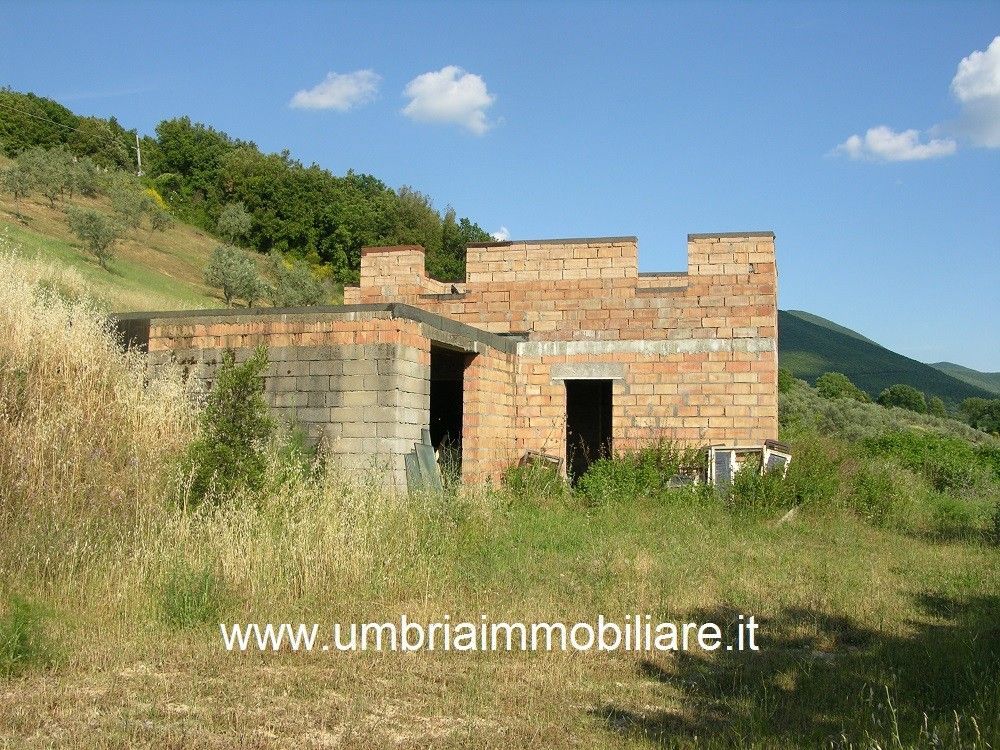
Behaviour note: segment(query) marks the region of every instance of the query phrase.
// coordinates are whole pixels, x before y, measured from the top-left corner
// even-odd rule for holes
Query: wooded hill
[[[464,275],[464,245],[491,239],[483,229],[467,218],[459,218],[450,206],[439,214],[429,197],[407,186],[394,190],[374,176],[351,172],[340,177],[314,164],[306,167],[287,152],[266,155],[251,141],[243,141],[183,116],[161,122],[156,128],[156,137],[140,136],[144,180],[162,196],[174,217],[207,231],[214,231],[224,205],[241,201],[254,218],[246,243],[253,249],[265,253],[275,250],[328,267],[332,276],[341,283],[356,282],[363,245],[421,244],[427,251],[427,269],[430,276],[443,280],[461,280]],[[12,157],[35,146],[48,148],[64,146],[77,157],[88,156],[103,168],[137,172],[135,148],[136,131],[125,128],[114,118],[79,116],[54,100],[0,88],[0,153]]]

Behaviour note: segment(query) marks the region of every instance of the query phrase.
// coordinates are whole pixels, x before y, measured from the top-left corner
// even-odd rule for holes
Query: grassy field
[[[274,448],[264,493],[189,508],[182,457],[198,431],[198,414],[186,386],[175,375],[148,382],[141,355],[119,353],[99,316],[43,292],[18,256],[0,258],[0,748],[638,747],[747,747],[984,748],[1000,746],[1000,547],[996,544],[997,478],[988,467],[997,441],[947,420],[905,415],[873,405],[823,401],[802,383],[782,397],[783,433],[797,456],[784,484],[753,483],[733,496],[608,485],[601,498],[533,481],[407,499],[374,490],[376,477],[345,476],[332,464],[314,464],[308,472]],[[467,654],[457,653],[228,653],[220,645],[218,622],[357,622],[397,620],[404,613],[413,620],[583,621],[643,614],[670,621],[716,621],[728,631],[740,613],[758,617],[760,652]],[[889,444],[865,442],[888,435],[927,437],[938,448],[957,440],[976,461],[917,465]]]

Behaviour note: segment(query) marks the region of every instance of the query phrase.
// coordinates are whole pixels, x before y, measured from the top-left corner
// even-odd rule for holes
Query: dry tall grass
[[[190,439],[194,413],[180,380],[167,377],[148,382],[143,357],[121,352],[103,316],[94,309],[76,275],[8,251],[0,253],[0,533],[8,542],[0,553],[0,563],[8,576],[13,571],[51,576],[78,566],[94,551],[94,532],[99,531],[103,539],[124,539],[159,511],[165,500],[169,459]]]

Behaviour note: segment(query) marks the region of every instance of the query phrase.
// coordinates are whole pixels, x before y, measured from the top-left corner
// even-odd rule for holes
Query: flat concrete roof
[[[774,238],[776,234],[772,231],[746,231],[744,232],[726,232],[704,233],[689,233],[687,236],[689,240],[694,239],[729,238],[754,237],[763,237]]]
[[[531,239],[509,240],[475,243],[468,243],[467,248],[477,248],[507,246],[521,244],[577,244],[597,242],[605,243],[612,242],[637,242],[637,236],[611,236],[609,237],[585,237],[554,239]]]
[[[161,320],[180,325],[203,323],[207,321],[232,322],[237,323],[292,317],[318,320],[332,317],[337,318],[368,314],[383,314],[389,318],[396,318],[421,323],[450,336],[457,336],[481,343],[506,353],[514,353],[518,341],[528,340],[526,335],[496,334],[412,306],[399,303],[378,304],[340,305],[286,308],[224,308],[197,310],[151,311],[111,314],[109,318],[119,330],[131,337],[135,341],[142,341],[141,333],[136,328],[146,327],[146,338],[148,342],[148,326],[155,320]]]

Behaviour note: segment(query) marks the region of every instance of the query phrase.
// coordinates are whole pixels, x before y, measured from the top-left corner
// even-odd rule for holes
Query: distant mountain
[[[977,387],[990,391],[995,394],[1000,395],[1000,372],[982,372],[956,364],[948,362],[938,362],[931,366],[951,376]]]
[[[840,325],[820,316],[800,310],[787,310],[786,313],[797,317],[805,321],[874,345],[879,346],[876,342],[849,328]]]
[[[956,405],[968,397],[995,398],[998,392],[967,381],[942,370],[891,351],[852,330],[815,315],[798,311],[779,311],[779,363],[796,377],[812,383],[825,372],[842,372],[874,398],[884,389],[896,383],[903,383],[913,386],[928,395],[937,395],[950,405]]]

